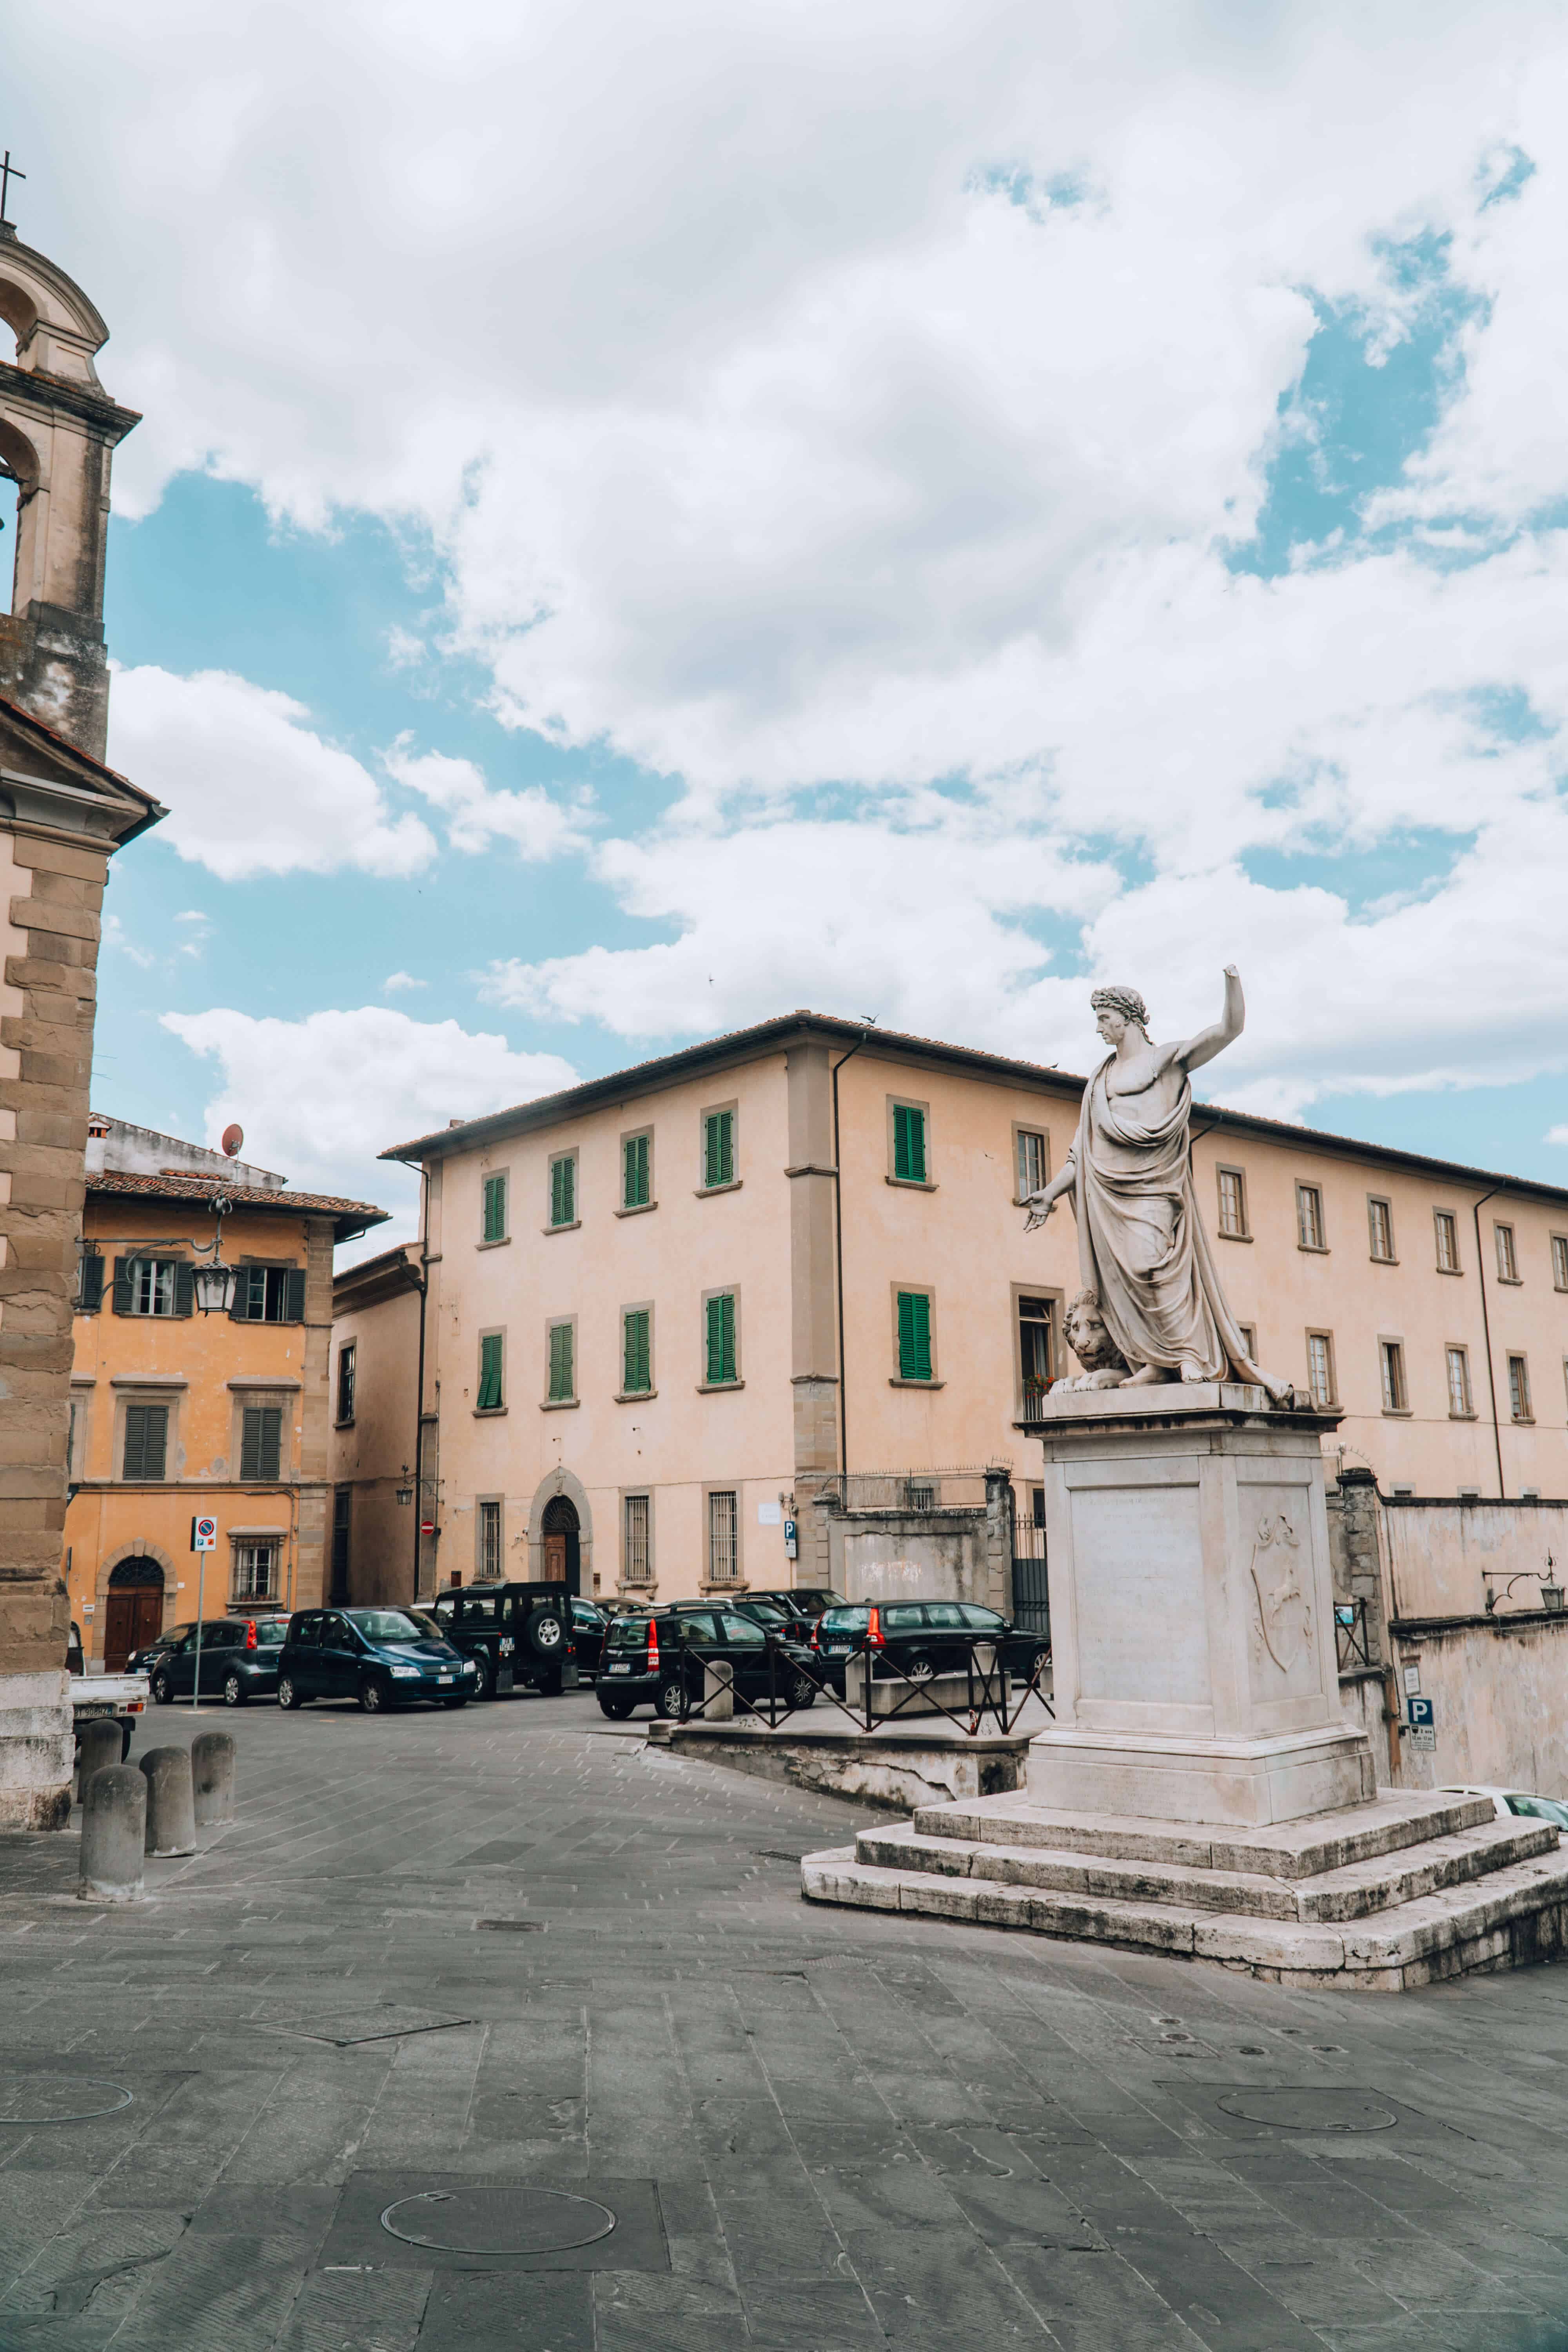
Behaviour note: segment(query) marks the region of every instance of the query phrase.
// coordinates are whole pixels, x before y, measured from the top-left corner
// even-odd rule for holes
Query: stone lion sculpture
[[[1110,1338],[1101,1316],[1098,1295],[1090,1288],[1077,1293],[1068,1306],[1064,1318],[1064,1332],[1068,1346],[1083,1369],[1079,1375],[1057,1381],[1052,1387],[1067,1391],[1105,1389],[1122,1384],[1129,1377],[1130,1367]]]

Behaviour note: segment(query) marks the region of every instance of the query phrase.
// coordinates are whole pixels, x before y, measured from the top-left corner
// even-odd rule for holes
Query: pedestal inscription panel
[[[1085,1700],[1202,1705],[1209,1699],[1209,1662],[1199,1523],[1199,1489],[1195,1480],[1189,1485],[1069,1483],[1079,1673],[1078,1696]],[[1149,1640],[1151,1626],[1159,1627],[1159,1641]]]

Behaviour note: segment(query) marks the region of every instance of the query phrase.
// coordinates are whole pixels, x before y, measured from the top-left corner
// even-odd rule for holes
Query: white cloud
[[[447,817],[449,846],[466,854],[481,854],[494,839],[510,840],[527,862],[542,862],[585,845],[586,796],[580,796],[574,812],[563,807],[538,785],[508,792],[491,791],[481,769],[470,760],[437,753],[416,754],[405,737],[383,754],[384,766],[400,785],[420,793]]]
[[[378,1247],[413,1233],[417,1185],[406,1171],[376,1160],[378,1150],[424,1132],[572,1085],[576,1073],[557,1055],[515,1052],[501,1034],[466,1032],[455,1020],[422,1024],[391,1008],[368,1006],[353,1010],[316,1012],[300,1020],[260,1018],[229,1008],[163,1015],[163,1025],[195,1053],[216,1062],[222,1076],[204,1114],[206,1139],[215,1144],[231,1120],[244,1125],[248,1158],[286,1172],[294,1186],[374,1202],[397,1212],[395,1228],[376,1228]]]
[[[310,730],[308,710],[293,698],[227,672],[205,671],[185,678],[150,666],[120,670],[111,684],[110,755],[113,763],[163,802],[171,812],[162,830],[183,857],[226,879],[296,871],[324,873],[353,866],[379,876],[406,876],[429,863],[437,844],[417,816],[392,816],[380,787],[358,761]]]
[[[121,920],[114,911],[107,911],[102,918],[100,944],[101,950],[123,954],[133,963],[143,969],[152,967],[155,961],[153,955],[136,945],[129,936]]]
[[[396,992],[426,989],[428,982],[401,970],[387,976],[383,984],[384,992]]]

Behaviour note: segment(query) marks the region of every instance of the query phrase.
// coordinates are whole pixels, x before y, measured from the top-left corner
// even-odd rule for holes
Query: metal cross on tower
[[[5,214],[9,181],[13,178],[24,181],[27,175],[12,164],[10,152],[7,148],[0,163],[0,226],[16,225],[6,223]]]

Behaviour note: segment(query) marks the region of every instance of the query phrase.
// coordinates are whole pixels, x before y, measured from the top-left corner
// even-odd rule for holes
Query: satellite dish
[[[244,1143],[244,1130],[238,1124],[231,1124],[225,1129],[221,1140],[221,1147],[225,1155],[232,1159],[237,1156]]]

